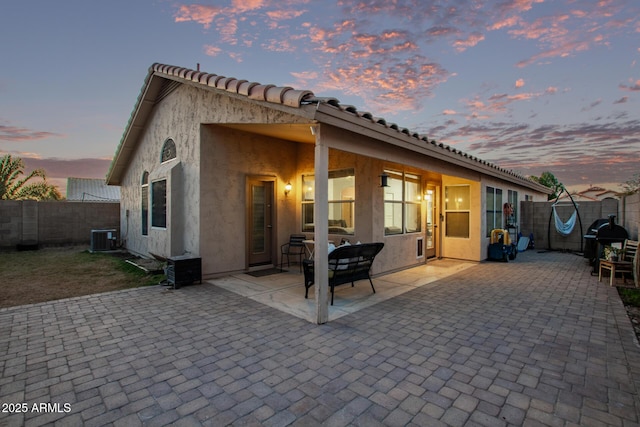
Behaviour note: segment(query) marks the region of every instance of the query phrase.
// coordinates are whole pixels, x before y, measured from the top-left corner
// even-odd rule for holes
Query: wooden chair
[[[281,245],[281,257],[280,268],[281,272],[285,255],[287,259],[287,266],[290,267],[290,256],[299,257],[299,263],[300,271],[302,271],[302,262],[305,256],[306,249],[303,241],[306,240],[306,235],[302,234],[291,234],[290,237],[289,242]]]
[[[622,257],[618,261],[614,261],[602,259],[599,260],[599,281],[602,281],[602,274],[603,270],[608,270],[610,273],[610,286],[613,286],[616,274],[621,272],[623,281],[626,285],[626,273],[631,273],[634,281],[634,285],[638,288],[638,261],[637,257],[638,249],[638,241],[626,239],[623,245],[622,252]]]

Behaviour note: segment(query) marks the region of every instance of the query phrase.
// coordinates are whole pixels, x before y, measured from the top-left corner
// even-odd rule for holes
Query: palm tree
[[[44,169],[37,169],[33,171],[25,177],[20,179],[20,175],[24,175],[25,164],[21,158],[13,158],[8,154],[0,158],[0,200],[60,200],[62,197],[56,186],[46,182],[46,175]],[[38,176],[42,181],[29,183],[28,181]]]

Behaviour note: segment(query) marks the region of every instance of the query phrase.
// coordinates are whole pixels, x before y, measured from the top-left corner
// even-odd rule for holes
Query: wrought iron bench
[[[334,297],[334,287],[342,284],[351,283],[353,288],[355,281],[368,279],[375,294],[375,290],[370,275],[370,270],[376,255],[382,250],[384,243],[368,243],[364,244],[357,244],[338,247],[328,255],[328,282],[331,292],[331,305],[333,305]],[[303,260],[303,265],[305,284],[305,299],[308,298],[308,291],[310,287],[314,285],[314,260]]]

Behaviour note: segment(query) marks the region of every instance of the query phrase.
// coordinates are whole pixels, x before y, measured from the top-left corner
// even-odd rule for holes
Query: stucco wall
[[[163,256],[187,254],[201,256],[211,249],[211,239],[223,242],[220,247],[229,247],[230,243],[243,236],[244,226],[225,229],[225,234],[214,236],[208,231],[201,231],[201,220],[211,227],[211,207],[210,195],[220,196],[220,201],[229,205],[229,196],[239,189],[235,180],[229,187],[229,178],[222,170],[218,176],[211,168],[222,169],[228,165],[219,159],[235,163],[247,162],[252,174],[265,165],[259,158],[266,153],[274,159],[274,164],[287,175],[291,175],[286,164],[286,153],[296,152],[288,144],[286,150],[279,144],[262,145],[260,153],[249,147],[233,147],[245,142],[232,136],[227,138],[224,144],[215,144],[210,131],[204,131],[207,147],[201,147],[201,129],[208,129],[207,123],[271,123],[276,122],[293,123],[302,119],[247,102],[243,99],[225,96],[183,84],[157,104],[141,136],[136,153],[132,157],[122,185],[121,200],[122,205],[121,218],[122,227],[129,230],[126,247],[133,252],[146,256],[151,252]],[[172,187],[168,200],[174,210],[170,221],[179,223],[170,225],[165,229],[149,228],[149,236],[141,236],[141,208],[140,185],[143,172],[147,171],[156,179],[165,172],[156,173],[162,166],[160,162],[161,148],[168,137],[176,142],[177,160],[180,164],[181,189]],[[232,215],[235,219],[244,217],[244,211],[235,206]],[[220,128],[219,135],[237,135],[233,130]],[[270,168],[266,167],[260,173],[271,173]],[[200,243],[207,245],[207,251],[202,251]],[[210,261],[203,261],[203,272]],[[268,140],[253,136],[254,140]],[[201,202],[209,204],[201,209]],[[219,255],[219,248],[211,256]],[[182,211],[175,215],[181,206]],[[225,147],[232,147],[228,152]]]
[[[638,240],[639,236],[640,220],[640,191],[634,194],[626,196],[622,199],[622,216],[621,223],[628,231],[632,239]]]
[[[296,208],[295,198],[299,191],[299,186],[295,184],[296,144],[290,142],[217,126],[202,126],[201,211],[202,219],[200,233],[204,275],[244,270],[247,262],[245,250],[246,234],[246,198],[247,176],[254,175],[275,178],[275,200],[277,212],[275,228],[276,233],[273,245],[274,261],[279,260],[279,246],[287,241],[290,233],[300,232],[294,227]],[[284,186],[290,180],[293,186],[289,195],[284,195]]]
[[[265,176],[274,181],[277,211],[273,247],[275,263],[279,260],[279,249],[291,233],[298,233],[301,229],[301,175],[314,173],[314,145],[294,142],[260,135],[242,127],[252,123],[312,124],[305,118],[288,114],[284,108],[246,101],[244,97],[214,93],[184,84],[156,105],[139,140],[139,145],[123,180],[121,221],[123,229],[128,230],[126,244],[129,250],[148,256],[150,252],[164,256],[186,253],[203,257],[204,276],[244,270],[247,266],[246,243],[246,200],[247,177],[253,175]],[[424,205],[422,215],[422,233],[391,236],[384,236],[384,195],[379,186],[379,176],[386,167],[422,175],[423,185],[434,184],[443,192],[445,186],[463,183],[471,186],[471,226],[469,239],[442,238],[440,255],[452,258],[480,260],[486,250],[484,242],[483,175],[455,164],[432,160],[416,153],[403,146],[396,146],[342,129],[323,124],[319,132],[329,149],[329,170],[354,168],[356,176],[355,235],[347,237],[352,241],[384,241],[386,246],[373,269],[374,273],[402,268],[424,262],[425,258],[416,258],[416,240],[426,234]],[[166,229],[149,228],[149,236],[141,236],[140,187],[143,171],[148,171],[152,179],[169,179],[169,223]],[[162,145],[168,137],[176,142],[178,167],[159,164]],[[285,197],[283,187],[289,181],[293,186],[291,193]],[[329,235],[337,243],[344,236]]]
[[[546,201],[547,197],[546,195],[533,192],[526,188],[502,181],[490,178],[484,178],[482,182],[481,195],[484,201],[487,187],[490,187],[502,190],[502,204],[507,203],[509,191],[517,191],[518,202],[516,203],[515,210],[517,229],[509,229],[509,233],[516,234],[515,238],[517,239],[517,233],[522,231],[523,235],[528,236],[532,228],[531,223],[533,216],[522,212],[523,207],[522,203],[526,198],[532,201],[541,202]],[[490,234],[491,230],[487,228],[487,216],[486,199],[481,214],[481,225],[482,229],[481,236],[482,241],[481,248],[481,255],[480,259],[486,259],[488,255],[488,247],[491,242]],[[504,216],[501,216],[500,223],[494,228],[505,228]],[[498,210],[502,211],[501,206]]]
[[[199,121],[191,119],[206,108],[207,100],[192,88],[184,86],[172,93],[156,106],[142,135],[136,153],[131,159],[121,187],[121,228],[127,231],[125,247],[132,252],[148,257],[151,253],[165,257],[185,253],[199,255],[198,229],[199,225],[198,207],[199,203]],[[167,216],[167,229],[152,227],[150,218],[148,236],[142,236],[141,182],[144,171],[150,173],[150,185],[156,180],[169,178],[172,173],[180,172],[181,189],[168,187],[167,196],[168,207],[179,198],[182,206],[188,206],[179,215]],[[175,142],[177,157],[170,165],[161,163],[161,153],[163,145],[169,137]],[[178,161],[180,165],[177,170],[173,170]],[[189,224],[189,227],[181,227],[180,224]],[[151,195],[149,199],[151,211]]]
[[[481,256],[482,227],[480,222],[482,217],[482,204],[481,183],[477,181],[472,181],[455,177],[447,176],[443,176],[442,185],[443,210],[442,212],[445,219],[441,224],[442,230],[442,256],[446,258],[452,258],[479,261]],[[469,234],[469,238],[451,237],[447,237],[446,232],[446,216],[444,197],[446,186],[457,186],[459,185],[469,185],[471,201],[470,202],[469,219],[470,225]]]

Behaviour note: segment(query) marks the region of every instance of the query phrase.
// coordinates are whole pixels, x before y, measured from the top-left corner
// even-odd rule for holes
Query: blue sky
[[[640,171],[640,4],[635,0],[453,0],[222,0],[193,3],[159,0],[114,0],[107,2],[79,0],[19,0],[4,8],[0,20],[0,153],[23,157],[28,168],[43,167],[63,192],[67,176],[104,178],[151,63],[176,65],[240,79],[312,90],[317,96],[332,96],[347,104],[524,175],[537,175],[549,170],[571,190],[596,185],[614,189]]]

